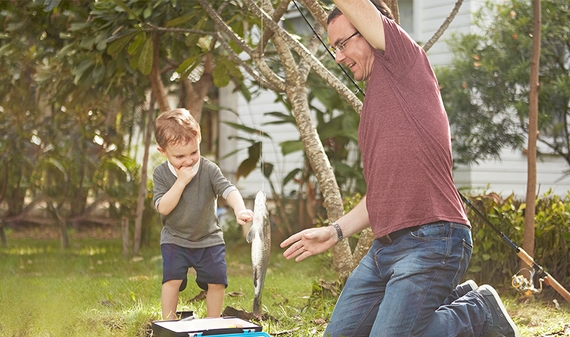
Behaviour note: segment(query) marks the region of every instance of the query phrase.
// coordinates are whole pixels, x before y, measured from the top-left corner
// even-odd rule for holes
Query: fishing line
[[[338,63],[336,63],[336,58],[328,46],[319,35],[314,28],[310,23],[307,18],[301,10],[299,6],[295,0],[293,2],[298,11],[301,15],[306,23],[314,34],[325,48],[325,49],[335,62],[340,68],[344,74],[352,83],[357,89],[354,92],[354,94],[360,93],[364,98],[365,94],[360,87],[355,81],[348,73],[345,68]]]
[[[259,161],[260,159],[261,181],[261,190],[264,191],[265,185],[265,173],[264,175],[265,166],[263,146],[263,140],[261,139],[261,135],[258,134],[255,140],[259,142],[260,144],[260,154]],[[259,51],[262,56],[264,53],[263,39],[264,33],[264,22],[265,21],[261,20],[260,27],[260,39],[259,41],[260,49]],[[261,121],[260,126],[263,125],[263,119],[265,115],[265,112],[264,112],[261,117]],[[263,111],[265,111],[266,111],[264,106]],[[265,103],[262,104],[265,106]],[[251,110],[250,113],[251,115]]]

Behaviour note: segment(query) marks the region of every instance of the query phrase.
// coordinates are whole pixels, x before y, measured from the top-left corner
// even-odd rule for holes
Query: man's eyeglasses
[[[329,46],[329,48],[330,52],[335,53],[341,52],[345,49],[346,45],[347,42],[353,37],[359,34],[359,32],[357,31],[342,41],[338,43],[334,46]]]

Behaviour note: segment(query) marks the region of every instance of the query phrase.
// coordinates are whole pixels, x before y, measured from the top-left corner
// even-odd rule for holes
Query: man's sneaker
[[[478,286],[475,281],[471,280],[468,280],[463,283],[458,285],[455,289],[454,291],[458,294],[458,297],[461,297],[471,291],[475,290],[479,287]]]
[[[442,304],[442,305],[446,305],[450,304],[459,298],[465,295],[471,291],[476,290],[478,286],[477,285],[475,281],[471,280],[468,280],[463,283],[458,285],[452,292],[445,300]]]
[[[493,337],[495,336],[518,337],[519,333],[517,328],[507,312],[498,294],[492,286],[488,285],[482,285],[476,290],[481,296],[488,308],[492,314],[492,322],[491,331],[489,335]]]

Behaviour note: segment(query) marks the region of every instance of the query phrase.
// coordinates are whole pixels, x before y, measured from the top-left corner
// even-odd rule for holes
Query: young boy
[[[207,317],[220,317],[227,283],[225,255],[225,245],[216,212],[218,196],[222,196],[233,209],[238,223],[244,225],[253,219],[253,211],[246,209],[242,196],[235,186],[226,179],[217,165],[200,155],[201,130],[199,125],[187,109],[176,109],[162,113],[155,121],[155,135],[159,152],[168,159],[155,169],[153,177],[154,183],[154,193],[153,202],[160,215],[163,226],[161,234],[161,249],[163,261],[163,274],[161,299],[162,307],[162,319],[167,320],[176,319],[176,312],[179,291],[184,290],[187,284],[187,268],[194,268],[197,274],[196,281],[199,287],[207,291],[206,299]]]

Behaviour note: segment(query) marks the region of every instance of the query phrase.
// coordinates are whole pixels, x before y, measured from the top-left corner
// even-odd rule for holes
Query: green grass
[[[151,322],[160,318],[161,263],[159,247],[144,248],[139,259],[123,258],[121,254],[121,243],[117,240],[100,240],[72,239],[72,247],[65,251],[60,249],[58,240],[11,240],[8,235],[8,245],[0,248],[0,336],[15,337],[40,336],[44,337],[75,336],[149,336]],[[289,336],[321,336],[336,299],[336,292],[322,291],[318,286],[320,279],[331,283],[336,280],[328,253],[312,257],[300,263],[284,260],[282,250],[274,245],[265,285],[263,301],[263,311],[276,319],[261,322],[264,331],[274,335]],[[540,300],[518,302],[512,290],[500,292],[513,319],[520,329],[522,336],[538,336],[563,330],[565,324],[570,324],[570,308],[564,300],[558,299],[561,309],[556,309],[550,301]],[[249,246],[245,242],[237,244],[229,243],[227,249],[228,273],[229,285],[224,305],[248,312],[252,310],[253,288]],[[189,286],[180,296],[179,310],[192,310],[199,318],[205,315],[204,301],[188,302],[201,291],[192,281]]]
[[[117,240],[108,241],[90,240],[72,240],[72,248],[63,252],[59,247],[59,242],[51,240],[9,240],[7,247],[0,247],[0,336],[22,337],[33,336],[148,336],[151,322],[160,318],[160,296],[162,268],[159,247],[144,249],[139,259],[124,259],[121,254],[121,243]],[[267,323],[264,331],[279,331],[296,329],[301,325],[313,325],[307,317],[323,316],[334,304],[334,297],[308,307],[308,298],[316,281],[320,279],[335,280],[328,257],[323,255],[299,264],[283,259],[280,249],[274,248],[266,280],[263,300],[264,310],[280,321]],[[252,311],[253,287],[249,245],[245,243],[228,245],[227,259],[229,287],[224,305],[248,312]],[[200,290],[194,282],[189,282],[188,288],[181,293],[178,310],[193,310],[198,317],[205,316],[205,306],[203,301],[189,303],[189,300],[199,294]]]

